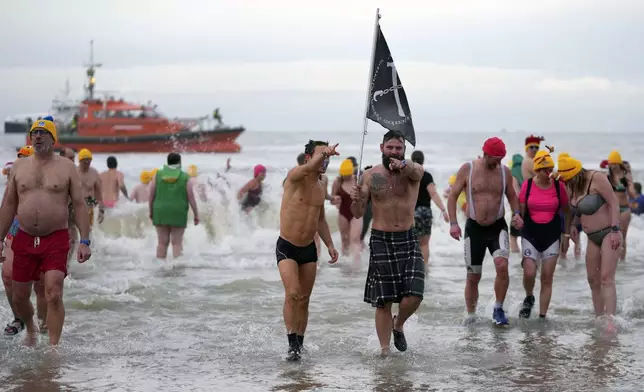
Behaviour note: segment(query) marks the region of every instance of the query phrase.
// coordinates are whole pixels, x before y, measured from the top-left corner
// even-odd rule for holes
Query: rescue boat
[[[211,153],[216,152],[233,153],[242,150],[236,141],[237,137],[246,130],[242,126],[230,127],[222,123],[217,110],[214,115],[190,119],[169,119],[156,110],[156,106],[149,103],[144,105],[132,103],[106,94],[101,98],[95,98],[95,68],[102,65],[93,63],[93,47],[87,74],[86,98],[71,108],[72,116],[66,118],[54,117],[58,133],[58,140],[54,148],[58,150],[64,148],[71,148],[77,151],[83,148],[89,148],[92,152],[103,153],[146,152],[152,153],[185,152]],[[26,140],[29,145],[29,136],[27,131]]]

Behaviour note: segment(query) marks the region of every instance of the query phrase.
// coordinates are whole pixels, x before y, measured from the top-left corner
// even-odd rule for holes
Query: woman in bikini
[[[595,313],[597,317],[604,315],[609,317],[608,329],[615,330],[612,318],[616,310],[616,298],[615,275],[617,262],[623,242],[623,236],[619,226],[619,203],[608,179],[602,172],[584,169],[581,162],[571,157],[567,154],[561,153],[558,159],[558,177],[565,182],[570,198],[570,209],[575,218],[579,218],[584,232],[588,236],[586,255],[587,278],[590,286]],[[578,236],[576,227],[567,218],[565,233],[563,237],[564,250],[567,250],[570,236]]]
[[[360,237],[363,227],[363,219],[354,217],[351,211],[352,200],[350,196],[351,191],[356,185],[356,176],[354,173],[354,165],[350,159],[346,159],[340,164],[339,175],[334,182],[332,188],[331,195],[340,197],[338,221],[339,230],[341,234],[342,250],[343,255],[351,254],[354,258],[355,263],[359,262],[360,253],[362,248],[362,242]]]
[[[553,180],[550,176],[554,168],[554,162],[549,151],[541,150],[536,153],[533,159],[533,168],[535,176],[523,182],[519,194],[524,225],[520,234],[523,253],[522,265],[523,269],[523,283],[526,294],[522,307],[519,313],[519,318],[529,318],[535,302],[533,292],[537,271],[541,266],[541,285],[539,307],[539,318],[545,318],[551,300],[553,279],[560,248],[560,240],[563,224],[560,212],[568,213],[569,207],[569,200],[563,181]]]
[[[631,218],[631,213],[629,205],[629,199],[635,198],[636,194],[632,177],[630,172],[618,151],[613,151],[609,154],[608,161],[608,177],[612,187],[617,197],[619,203],[620,219],[620,226],[624,240],[620,257],[623,262],[626,255],[626,247],[627,233]]]

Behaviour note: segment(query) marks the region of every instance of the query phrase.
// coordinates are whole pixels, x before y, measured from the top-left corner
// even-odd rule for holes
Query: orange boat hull
[[[154,153],[184,152],[207,153],[235,153],[241,151],[241,146],[234,140],[245,130],[242,128],[235,128],[231,129],[198,132],[182,132],[171,134],[164,134],[121,136],[72,136],[61,134],[58,141],[53,149],[71,148],[76,151],[86,148],[95,153],[126,153],[131,152]]]

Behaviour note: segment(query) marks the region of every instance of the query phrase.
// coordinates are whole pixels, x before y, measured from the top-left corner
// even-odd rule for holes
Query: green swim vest
[[[170,168],[166,165],[156,173],[155,190],[155,194],[153,204],[153,223],[155,226],[162,225],[184,228],[187,226],[189,204],[187,190],[187,183],[190,177],[179,168],[175,169]]]

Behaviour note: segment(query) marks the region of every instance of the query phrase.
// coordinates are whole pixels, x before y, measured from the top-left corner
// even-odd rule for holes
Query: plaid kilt
[[[370,240],[370,259],[364,294],[364,301],[375,307],[383,307],[388,303],[400,303],[403,297],[412,295],[423,298],[424,290],[425,267],[424,261],[414,229],[404,232],[385,232],[372,229]]]

